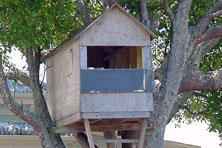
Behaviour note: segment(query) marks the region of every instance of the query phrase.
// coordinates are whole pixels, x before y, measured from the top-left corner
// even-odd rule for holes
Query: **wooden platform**
[[[96,132],[113,131],[117,131],[134,130],[139,130],[141,129],[142,121],[143,123],[143,118],[139,118],[135,119],[89,119],[89,123],[91,128],[91,131]],[[65,127],[58,127],[54,128],[54,131],[57,133],[63,133],[67,132],[70,133],[77,132],[81,132],[85,131],[84,121],[83,120],[79,120],[81,121],[70,124]]]

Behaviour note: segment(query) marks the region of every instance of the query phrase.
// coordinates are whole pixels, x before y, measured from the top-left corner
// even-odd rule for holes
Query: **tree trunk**
[[[151,130],[147,132],[147,140],[144,142],[146,142],[145,145],[146,148],[163,148],[164,136],[165,129],[165,125],[164,125],[161,123],[156,123],[155,128],[155,130]]]
[[[60,134],[57,134],[49,132],[49,131],[46,127],[42,127],[40,133],[39,131],[39,135],[41,143],[42,148],[66,148],[60,136],[58,135]]]

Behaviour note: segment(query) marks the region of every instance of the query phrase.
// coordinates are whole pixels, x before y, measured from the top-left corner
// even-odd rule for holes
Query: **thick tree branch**
[[[178,93],[181,93],[191,91],[214,91],[220,89],[218,88],[222,88],[222,69],[218,70],[209,72],[201,72],[197,71],[189,72],[185,74],[182,81],[181,82],[180,88]]]
[[[184,93],[178,96],[174,104],[169,117],[168,122],[169,123],[173,117],[179,110],[179,109],[183,108],[182,107],[193,94],[193,92],[188,92]]]
[[[36,120],[36,115],[33,113],[29,111],[24,109],[22,106],[17,103],[13,97],[12,97],[7,84],[6,78],[3,71],[2,62],[1,64],[2,60],[0,56],[0,59],[0,90],[0,94],[3,99],[4,104],[8,107],[10,111],[11,111],[18,117],[31,124],[36,130],[40,129],[39,125],[38,127],[38,122]]]
[[[192,49],[193,54],[190,54],[190,58],[188,59],[187,64],[189,68],[189,69],[193,69],[195,70],[199,69],[200,64],[203,57],[207,52],[219,43],[222,39],[221,37],[217,38],[214,38],[208,41],[202,43],[196,46],[196,48]]]
[[[30,77],[30,83],[33,95],[34,104],[35,108],[34,108],[36,113],[37,113],[38,118],[42,120],[46,126],[47,127],[53,127],[53,123],[50,115],[48,109],[45,99],[44,95],[43,95],[41,86],[39,80],[39,70],[41,54],[41,49],[37,48],[39,49],[32,50],[28,50],[26,55],[28,66],[29,73]]]
[[[148,13],[146,2],[146,0],[140,0],[139,2],[140,6],[139,9],[140,7],[139,13],[140,11],[140,21],[148,28],[150,28],[150,23]]]
[[[160,19],[162,16],[162,14],[158,14],[154,12],[153,12],[149,14],[150,28],[150,29],[152,32],[156,32],[158,30],[155,30],[159,27],[160,23]]]
[[[169,98],[173,99],[176,97],[178,89],[179,89],[180,83],[182,79],[185,67],[185,64],[188,45],[190,39],[190,35],[188,29],[189,14],[191,3],[192,5],[192,0],[180,0],[178,5],[177,8],[177,12],[173,24],[173,37],[170,56],[168,61],[166,73],[161,86],[160,90],[161,92],[159,96],[160,97],[169,99]]]
[[[88,9],[86,5],[84,4],[79,0],[76,1],[76,2],[78,6],[78,9],[82,17],[84,25],[88,25],[91,21],[90,15]]]
[[[171,22],[172,23],[173,23],[174,17],[174,15],[171,9],[168,4],[168,0],[163,0],[163,6],[164,10],[169,17]]]
[[[193,40],[197,40],[205,31],[206,33],[206,30],[211,22],[215,17],[218,17],[222,15],[222,11],[219,9],[222,9],[222,0],[220,0],[206,12],[206,14],[201,20],[194,28],[192,31]]]
[[[195,45],[197,45],[203,42],[209,41],[210,40],[214,38],[222,37],[222,26],[213,26],[209,28],[208,28],[205,33],[204,33],[196,40]]]

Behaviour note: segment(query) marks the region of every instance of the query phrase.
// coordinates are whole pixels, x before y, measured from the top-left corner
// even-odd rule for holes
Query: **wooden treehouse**
[[[73,132],[86,131],[91,148],[95,147],[94,146],[91,135],[91,131],[114,131],[142,129],[139,144],[140,148],[143,144],[143,140],[145,133],[147,121],[153,109],[152,82],[153,73],[152,69],[151,58],[150,39],[155,38],[154,34],[117,4],[110,8],[78,34],[70,38],[49,54],[46,59],[47,69],[47,103],[54,122],[57,127],[63,127]]]

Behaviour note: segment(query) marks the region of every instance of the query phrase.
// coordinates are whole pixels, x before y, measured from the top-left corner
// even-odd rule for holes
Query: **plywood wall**
[[[91,27],[81,34],[81,45],[88,46],[146,46],[150,43],[147,42],[151,39],[150,38],[149,34],[136,23],[132,20],[125,14],[122,12],[116,7],[112,9],[107,13],[106,13],[98,20],[94,23]]]
[[[73,122],[68,118],[74,114],[76,114],[78,119],[78,115],[80,111],[80,104],[79,100],[80,96],[80,80],[79,47],[79,39],[77,39],[65,46],[53,55],[47,59],[47,87],[48,95],[47,100],[50,111],[51,114],[54,120],[55,121],[59,122],[60,119],[67,118],[62,122],[58,124],[68,124],[63,122]]]

